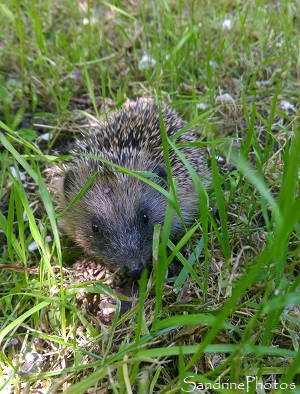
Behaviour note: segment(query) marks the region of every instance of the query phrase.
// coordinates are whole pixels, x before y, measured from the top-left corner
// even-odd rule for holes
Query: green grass
[[[5,0],[0,6],[0,106],[1,180],[0,243],[1,247],[0,314],[0,391],[6,393],[45,392],[87,393],[89,389],[106,389],[112,393],[174,393],[182,391],[199,392],[202,386],[230,381],[231,387],[214,387],[209,393],[268,392],[271,383],[275,393],[295,393],[300,391],[299,309],[300,203],[299,187],[300,139],[299,116],[299,1],[158,1],[152,2],[90,1],[86,3]],[[48,173],[67,157],[55,152],[81,134],[88,126],[90,118],[100,116],[122,105],[127,98],[133,99],[147,97],[169,103],[198,131],[199,142],[209,159],[212,175],[212,189],[205,191],[194,170],[181,154],[173,140],[164,139],[164,150],[167,158],[168,146],[175,150],[193,178],[198,191],[201,214],[199,219],[175,245],[168,238],[173,211],[176,207],[176,183],[170,191],[171,199],[163,228],[156,228],[153,244],[154,271],[150,279],[142,278],[140,296],[124,315],[120,306],[127,296],[116,294],[105,279],[79,279],[71,264],[81,259],[59,234],[55,212],[47,186]],[[115,310],[110,321],[102,320],[81,300],[94,299],[116,299]],[[165,270],[176,258],[183,267],[173,280],[165,279]],[[149,68],[141,69],[140,62],[145,53],[154,61]],[[248,376],[256,378],[249,386],[235,388],[233,384],[246,384]],[[224,19],[231,19],[231,30],[222,27]],[[40,137],[48,132],[54,137],[46,141]],[[37,358],[36,364],[29,360],[30,354]]]

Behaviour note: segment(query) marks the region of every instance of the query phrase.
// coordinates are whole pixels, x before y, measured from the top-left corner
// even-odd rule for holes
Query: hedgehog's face
[[[132,209],[126,209],[125,203],[123,214],[116,209],[114,216],[101,215],[99,211],[90,216],[87,223],[90,228],[86,228],[86,233],[88,237],[84,236],[84,248],[92,251],[93,256],[109,268],[113,270],[120,269],[123,273],[125,277],[134,280],[139,279],[144,269],[150,268],[152,252],[152,241],[154,228],[155,224],[162,221],[164,216],[162,211],[161,217],[158,217],[157,213],[142,204]],[[116,208],[112,200],[111,208]]]
[[[93,184],[77,202],[63,216],[62,226],[66,233],[89,254],[98,261],[112,270],[121,270],[126,278],[136,280],[140,278],[143,270],[149,268],[151,262],[153,233],[155,224],[164,222],[166,207],[166,198],[155,189],[131,176],[126,175],[110,176],[101,174],[95,178]],[[64,191],[67,202],[71,201],[81,188],[74,193],[74,184],[78,185],[78,177],[73,170],[67,173],[64,184]],[[72,189],[72,195],[69,194]]]

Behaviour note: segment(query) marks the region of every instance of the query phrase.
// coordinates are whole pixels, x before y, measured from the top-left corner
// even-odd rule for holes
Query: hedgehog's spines
[[[91,256],[113,270],[121,268],[129,272],[133,270],[136,277],[137,262],[140,262],[140,274],[151,260],[153,231],[155,224],[163,224],[167,205],[166,197],[154,188],[133,176],[116,171],[114,167],[86,155],[94,156],[111,162],[130,170],[152,172],[158,175],[150,180],[165,188],[169,187],[161,136],[160,110],[157,104],[139,103],[125,110],[121,109],[108,115],[106,120],[91,128],[90,132],[77,142],[73,151],[74,157],[66,165],[58,187],[60,209],[64,210],[97,171],[92,184],[78,200],[61,217],[61,228]],[[174,215],[171,232],[171,238],[177,237],[184,228],[181,217],[187,226],[197,218],[199,204],[197,191],[188,171],[174,150],[170,149],[169,153],[173,176],[177,181],[177,197],[181,213]],[[199,147],[181,147],[180,150],[199,175],[204,177],[204,185],[208,184],[209,173]],[[166,106],[161,106],[161,113],[167,135],[171,137],[187,124],[174,110]],[[185,132],[176,140],[181,143],[197,141],[193,132]],[[92,231],[95,226],[101,230],[96,233]]]

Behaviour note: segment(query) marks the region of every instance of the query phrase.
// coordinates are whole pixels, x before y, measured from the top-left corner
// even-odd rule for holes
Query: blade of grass
[[[2,330],[0,332],[0,343],[1,343],[7,334],[17,326],[26,320],[26,319],[34,314],[40,310],[47,307],[50,303],[50,302],[43,301],[33,307],[18,317],[12,322],[8,325]]]
[[[221,245],[224,256],[227,261],[230,259],[231,250],[228,230],[227,219],[227,213],[225,209],[225,200],[220,181],[219,176],[215,151],[213,146],[212,149],[212,156],[211,160],[212,166],[213,185],[215,193],[218,209],[221,225],[222,243]]]

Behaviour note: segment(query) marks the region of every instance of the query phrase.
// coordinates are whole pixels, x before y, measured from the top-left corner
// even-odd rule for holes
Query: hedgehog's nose
[[[130,265],[125,267],[124,270],[124,276],[134,281],[136,281],[140,279],[143,271],[145,267],[144,267],[140,264],[136,263],[134,264],[130,264]]]

